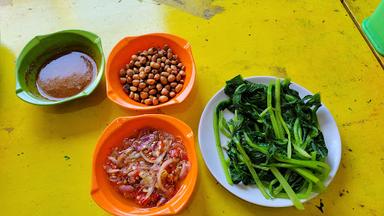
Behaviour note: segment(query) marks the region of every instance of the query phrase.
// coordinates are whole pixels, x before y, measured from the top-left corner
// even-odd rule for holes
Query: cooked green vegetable
[[[328,164],[324,162],[328,153],[318,122],[316,113],[321,105],[320,94],[310,95],[300,98],[299,93],[291,88],[289,79],[272,81],[267,85],[248,82],[239,75],[226,82],[224,92],[230,98],[219,103],[216,108],[214,118],[214,129],[218,153],[228,184],[237,184],[241,182],[246,185],[255,183],[265,198],[270,200],[270,197],[289,198],[298,209],[304,209],[299,199],[308,198],[312,192],[320,192],[324,187],[322,183],[329,174],[330,168]],[[229,139],[228,143],[223,147],[220,138],[220,132]],[[232,112],[234,116],[228,120],[224,117],[224,110]]]

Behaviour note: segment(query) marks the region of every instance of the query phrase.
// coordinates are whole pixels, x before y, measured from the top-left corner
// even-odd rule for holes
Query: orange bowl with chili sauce
[[[174,35],[162,33],[153,33],[139,36],[128,36],[119,41],[112,50],[108,58],[107,63],[105,76],[106,76],[107,95],[110,100],[123,107],[135,110],[151,110],[160,108],[180,103],[185,100],[192,90],[195,81],[196,71],[194,61],[192,54],[191,46],[188,41]],[[179,58],[185,67],[186,76],[182,90],[177,95],[166,102],[155,105],[146,105],[138,102],[130,98],[123,90],[123,86],[120,82],[119,72],[131,60],[131,56],[141,50],[147,49],[151,47],[162,47],[166,44],[169,46]]]
[[[179,213],[187,203],[193,192],[196,182],[198,170],[197,163],[193,132],[190,127],[180,120],[170,116],[158,114],[147,114],[143,115],[130,117],[121,117],[116,119],[110,124],[106,128],[99,139],[93,156],[92,173],[92,182],[91,195],[93,199],[98,205],[111,214],[122,216],[133,215],[169,215]],[[126,198],[116,190],[110,181],[104,167],[108,157],[114,147],[118,147],[122,145],[123,139],[135,135],[137,131],[144,128],[152,128],[165,131],[175,136],[180,137],[186,149],[189,161],[191,166],[189,171],[185,178],[178,182],[178,189],[175,195],[162,206],[146,208],[140,206],[130,199]]]

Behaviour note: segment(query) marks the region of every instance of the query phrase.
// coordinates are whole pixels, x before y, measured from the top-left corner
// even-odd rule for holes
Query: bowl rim
[[[31,104],[38,105],[46,106],[59,104],[79,98],[87,96],[91,94],[96,88],[104,75],[105,63],[105,58],[100,37],[94,33],[88,31],[77,29],[70,29],[64,30],[42,35],[38,35],[32,38],[23,48],[18,56],[16,60],[15,74],[16,78],[16,89],[15,91],[17,96],[24,101]],[[100,64],[98,66],[98,73],[94,80],[82,91],[72,96],[58,100],[44,100],[31,96],[28,90],[24,89],[21,85],[20,82],[23,77],[20,76],[20,70],[21,64],[25,58],[31,50],[39,45],[41,41],[47,38],[59,34],[72,34],[81,36],[87,39],[96,46],[101,58]]]
[[[198,132],[198,140],[200,152],[202,156],[204,163],[213,177],[214,177],[217,182],[230,193],[234,196],[247,202],[261,206],[268,207],[289,207],[294,205],[288,198],[283,200],[288,200],[291,204],[282,204],[280,203],[268,204],[251,201],[243,197],[232,191],[230,187],[240,187],[237,185],[232,186],[227,183],[225,179],[223,180],[218,176],[217,172],[214,172],[214,167],[207,164],[207,156],[202,149],[205,142],[202,139],[201,135],[203,130],[202,125],[204,115],[205,116],[210,112],[208,109],[209,104],[214,103],[214,99],[224,92],[224,86],[217,91],[209,100],[206,104],[202,113],[199,121]],[[335,152],[334,159],[336,165],[333,170],[332,167],[327,179],[324,182],[325,190],[334,179],[339,169],[340,164],[342,155],[342,145],[341,140],[340,133],[335,120],[331,113],[326,106],[322,102],[322,106],[325,112],[329,115],[329,119],[335,124],[336,133],[335,142],[339,144],[336,147],[337,151]],[[281,80],[285,78],[270,76],[250,76],[243,79],[253,82],[254,79],[259,79],[272,80],[279,79]],[[313,93],[301,85],[294,82],[290,82],[298,88],[302,89],[306,93],[314,95]],[[321,192],[313,193],[306,199],[301,199],[300,202],[304,203],[319,195]],[[258,188],[255,185],[254,188]],[[280,198],[274,198],[277,199],[282,199]],[[220,166],[221,170],[223,168]],[[222,170],[218,172],[223,172]]]
[[[132,116],[125,116],[114,119],[102,132],[98,140],[93,153],[91,181],[91,189],[90,193],[92,198],[96,203],[98,205],[106,211],[115,215],[119,215],[123,216],[130,215],[171,215],[179,213],[188,204],[191,197],[195,190],[198,172],[198,164],[193,130],[184,122],[172,116],[161,114],[142,114],[144,115]],[[108,199],[101,191],[102,185],[99,185],[98,177],[96,178],[97,163],[96,162],[99,157],[100,150],[107,140],[107,137],[113,132],[120,129],[122,125],[128,122],[133,122],[141,118],[147,118],[164,120],[175,126],[176,128],[180,129],[191,144],[190,148],[192,159],[188,159],[191,163],[192,167],[189,174],[191,174],[191,182],[185,190],[186,190],[183,196],[177,197],[177,193],[174,197],[179,199],[170,200],[165,204],[159,207],[147,208],[142,208],[138,207],[138,209],[142,209],[146,211],[138,213],[124,212],[115,206],[113,202],[108,201]]]
[[[188,97],[192,90],[196,79],[196,68],[192,52],[192,48],[190,43],[186,40],[176,35],[165,33],[150,33],[146,34],[131,36],[127,36],[118,41],[111,51],[107,59],[105,76],[106,78],[106,85],[107,97],[112,101],[122,107],[133,110],[149,111],[181,103]],[[167,102],[156,105],[147,106],[132,100],[131,99],[127,100],[122,99],[119,95],[114,92],[110,85],[111,79],[110,68],[112,63],[112,59],[114,59],[118,53],[120,51],[127,46],[133,41],[137,42],[137,39],[148,37],[149,36],[159,37],[165,38],[174,42],[184,50],[188,55],[191,61],[191,78],[187,86],[179,93],[173,98]],[[122,103],[120,100],[124,101],[126,103]]]

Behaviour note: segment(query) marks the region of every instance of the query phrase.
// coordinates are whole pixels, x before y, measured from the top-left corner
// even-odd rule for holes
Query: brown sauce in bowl
[[[60,100],[77,94],[84,90],[95,78],[97,73],[97,66],[94,60],[88,55],[81,52],[75,51],[61,55],[50,61],[40,69],[36,82],[37,89],[42,96],[51,100]]]

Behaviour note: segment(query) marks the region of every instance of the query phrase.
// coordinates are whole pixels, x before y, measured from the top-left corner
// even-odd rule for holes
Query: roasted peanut
[[[168,101],[168,97],[163,95],[159,97],[159,100],[162,104],[163,103]]]
[[[135,61],[134,65],[137,67],[140,67],[141,65],[140,61]]]
[[[139,80],[140,78],[138,74],[135,74],[131,77],[135,80]]]
[[[155,69],[159,69],[160,68],[160,64],[156,62],[157,63],[154,63],[151,67]]]
[[[151,89],[149,92],[150,95],[155,95],[157,92],[157,90],[155,89]]]
[[[175,97],[176,93],[173,91],[172,90],[169,94],[169,95],[171,98]]]
[[[135,92],[137,91],[137,87],[133,86],[131,86],[130,89],[130,91]]]
[[[153,79],[147,79],[147,81],[146,81],[148,85],[154,85],[156,81]]]
[[[136,79],[132,81],[132,85],[136,87],[139,85],[140,81],[137,79]]]
[[[155,105],[159,104],[159,99],[158,101],[157,97],[153,97],[155,98],[152,98],[152,104]]]
[[[176,78],[175,75],[171,74],[172,75],[169,75],[167,80],[169,81],[167,82],[171,82],[175,81]]]
[[[124,77],[120,77],[120,82],[121,84],[125,84],[127,81],[128,80]]]
[[[143,82],[140,82],[138,86],[139,88],[144,89],[146,86],[147,85]]]
[[[150,66],[146,66],[144,70],[145,73],[149,73],[151,71],[151,67]]]
[[[142,91],[141,93],[140,91],[140,97],[141,99],[145,99],[149,97],[147,96],[149,96],[147,92]]]
[[[186,74],[184,70],[180,70],[179,73],[183,78],[184,76],[185,78]]]
[[[152,103],[152,100],[148,98],[149,99],[146,99],[144,100],[144,104],[149,105],[153,104]]]
[[[170,76],[169,75],[169,73],[167,72],[161,72],[161,74],[159,75],[166,77]]]
[[[159,74],[155,74],[154,77],[155,81],[158,81],[160,79],[160,75]]]
[[[125,76],[126,75],[126,71],[123,69],[121,69],[120,72],[120,76]]]
[[[129,76],[133,76],[134,75],[134,71],[132,69],[128,69],[127,72],[128,77]]]
[[[177,82],[174,82],[170,83],[171,88],[175,88],[178,84]]]
[[[145,71],[140,72],[139,75],[140,79],[145,79],[146,75],[144,72]]]
[[[134,97],[134,92],[131,91],[129,94],[129,96],[132,100]]]
[[[161,91],[163,87],[161,83],[159,83],[156,85],[156,89],[159,91]]]
[[[181,74],[179,72],[176,76],[176,81],[180,81],[182,78]]]
[[[134,93],[134,99],[135,101],[139,101],[140,99],[140,97],[138,93]]]
[[[166,77],[162,76],[161,75],[160,80],[161,84],[166,85],[168,82]]]
[[[168,89],[164,88],[161,90],[161,94],[164,95],[168,95],[169,91]]]
[[[175,88],[175,92],[177,93],[181,91],[183,86],[183,84],[178,84]]]

